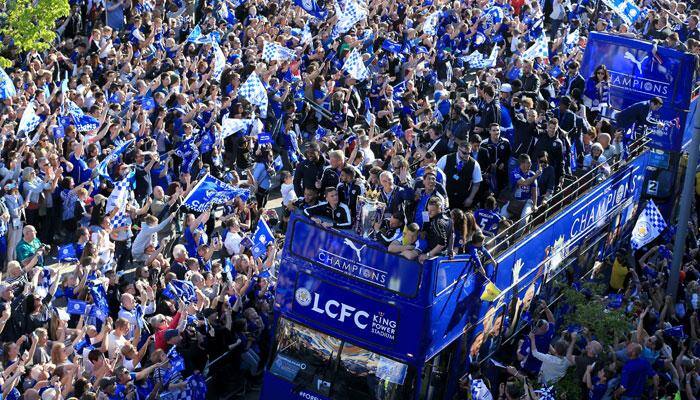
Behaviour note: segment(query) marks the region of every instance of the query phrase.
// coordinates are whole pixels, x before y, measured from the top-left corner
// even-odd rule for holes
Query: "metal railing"
[[[628,157],[619,156],[611,163],[600,164],[574,180],[553,195],[546,206],[538,208],[535,212],[516,221],[508,228],[487,241],[486,247],[492,250],[492,255],[496,257],[511,246],[528,233],[533,231],[554,215],[562,211],[565,207],[578,199],[599,183],[601,174],[609,176],[643,152],[650,140],[645,135],[630,143],[627,150]],[[610,172],[603,170],[606,166],[610,167]]]

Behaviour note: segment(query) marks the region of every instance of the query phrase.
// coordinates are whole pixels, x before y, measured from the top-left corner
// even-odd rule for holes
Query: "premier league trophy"
[[[365,193],[365,196],[358,196],[355,230],[357,234],[367,237],[372,230],[375,222],[379,222],[381,219],[385,208],[385,204],[379,201],[379,192],[377,191],[370,190]]]

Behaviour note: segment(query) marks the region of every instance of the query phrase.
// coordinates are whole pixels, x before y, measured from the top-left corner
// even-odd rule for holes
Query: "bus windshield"
[[[409,370],[407,365],[352,344],[335,338],[281,317],[278,333],[277,351],[269,371],[273,374],[294,384],[296,390],[309,390],[336,400],[348,400],[360,398],[389,400],[404,398],[410,381],[407,377]]]

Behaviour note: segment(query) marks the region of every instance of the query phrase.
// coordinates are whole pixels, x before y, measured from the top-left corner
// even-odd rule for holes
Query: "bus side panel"
[[[294,385],[286,380],[277,377],[266,371],[264,375],[264,379],[261,393],[260,400],[313,400],[329,400],[328,398],[312,392],[308,390],[295,390]]]

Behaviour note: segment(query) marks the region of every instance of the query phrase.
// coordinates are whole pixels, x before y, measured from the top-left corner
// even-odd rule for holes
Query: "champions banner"
[[[611,76],[610,98],[612,107],[618,111],[635,103],[655,97],[660,97],[665,103],[658,116],[665,126],[650,132],[652,146],[663,150],[677,151],[681,148],[686,116],[689,109],[691,85],[693,74],[694,59],[692,55],[659,46],[654,53],[652,43],[628,38],[592,32],[589,37],[582,63],[581,73],[585,79],[591,78],[596,67],[602,64],[606,66]]]

